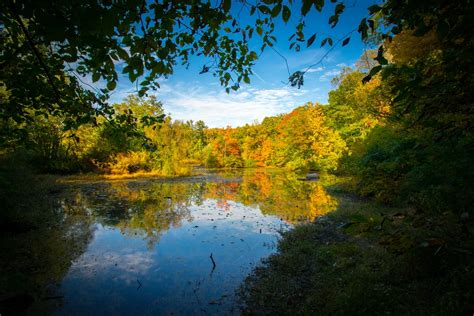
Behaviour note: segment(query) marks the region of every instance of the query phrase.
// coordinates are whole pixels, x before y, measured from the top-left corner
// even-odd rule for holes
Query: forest
[[[145,98],[131,95],[121,103],[113,105],[114,113],[109,119],[99,118],[96,124],[84,124],[74,129],[65,129],[65,117],[33,116],[33,123],[19,127],[13,123],[4,128],[21,132],[22,137],[11,138],[15,133],[4,134],[5,149],[4,160],[23,161],[40,172],[62,174],[93,173],[110,178],[142,176],[184,176],[190,174],[193,166],[199,165],[211,168],[232,168],[255,167],[283,168],[302,173],[310,170],[352,176],[357,193],[388,203],[406,201],[423,209],[442,211],[455,209],[460,214],[468,211],[473,202],[471,188],[465,185],[473,180],[474,174],[469,167],[473,153],[470,145],[469,116],[460,121],[455,109],[444,106],[434,114],[423,114],[423,104],[409,104],[421,114],[406,113],[405,103],[393,104],[394,97],[389,88],[399,76],[395,69],[390,69],[395,74],[376,75],[368,83],[362,83],[367,71],[367,64],[378,52],[369,50],[359,61],[356,69],[346,68],[332,82],[335,88],[329,94],[329,103],[324,105],[309,102],[287,113],[265,118],[261,122],[233,128],[208,128],[203,121],[179,121],[165,115],[162,104],[154,97]],[[393,67],[402,68],[421,58],[435,58],[424,54],[431,54],[436,51],[436,37],[431,33],[423,37],[426,50],[414,49],[414,35],[402,32],[384,49]],[[149,117],[160,118],[160,122],[148,122]]]
[[[178,59],[185,65],[194,53],[218,59],[215,71],[204,66],[202,72],[213,71],[228,94],[249,82],[258,55],[247,47],[246,37],[261,36],[262,52],[275,44],[273,19],[281,18],[286,24],[292,14],[304,16],[311,10],[320,11],[323,6],[335,6],[330,25],[344,18],[344,2],[301,1],[296,9],[285,1],[271,0],[248,4],[250,15],[259,14],[255,26],[240,26],[231,10],[238,2],[223,1],[216,7],[210,2],[185,1],[171,5],[159,1],[137,6],[134,1],[119,1],[128,10],[112,4],[94,8],[102,31],[84,35],[98,26],[75,22],[92,9],[85,5],[63,18],[58,14],[53,22],[48,22],[48,11],[33,1],[13,1],[1,3],[0,148],[0,221],[3,248],[20,234],[38,229],[57,219],[43,220],[50,213],[23,211],[45,202],[44,192],[54,192],[57,179],[115,180],[154,177],[171,179],[195,176],[195,170],[276,169],[300,175],[317,172],[322,178],[322,187],[310,187],[311,202],[292,205],[297,212],[287,222],[301,213],[317,224],[302,225],[283,235],[277,253],[246,279],[242,296],[246,303],[243,314],[311,314],[316,310],[323,314],[377,314],[381,312],[409,314],[471,314],[474,310],[473,231],[474,179],[473,36],[474,7],[470,1],[386,1],[368,8],[369,15],[354,29],[368,46],[354,66],[345,68],[332,79],[327,105],[308,100],[290,112],[267,117],[258,122],[235,127],[209,128],[204,121],[180,121],[165,113],[162,101],[150,92],[160,87],[156,79],[171,75]],[[283,187],[299,187],[295,179],[264,188],[271,176],[244,181],[237,195],[231,187],[221,195],[219,185],[208,184],[206,198],[258,206],[283,219],[289,204]],[[141,89],[117,104],[107,104],[107,99],[118,83],[114,60],[126,60],[124,72]],[[311,46],[315,39],[304,32],[305,23],[297,24],[290,48]],[[2,277],[0,295],[1,307],[10,312],[11,281]],[[93,81],[104,80],[106,89],[89,90],[73,72],[91,76]],[[335,203],[326,191],[362,202],[354,209]],[[290,74],[288,84],[296,89],[304,84],[304,70]],[[321,46],[350,45],[348,37],[321,39]],[[58,1],[57,12],[73,12],[67,1]],[[318,224],[318,217],[334,211],[332,222]],[[248,196],[279,189],[277,193],[253,199]],[[234,30],[244,41],[223,34]],[[137,225],[152,235],[155,228]],[[378,246],[364,248],[362,239]],[[10,263],[2,263],[2,269],[13,269]],[[190,33],[181,30],[188,20]],[[373,201],[377,207],[366,206],[366,201]],[[123,230],[130,224],[119,221]],[[314,239],[327,243],[314,245]]]

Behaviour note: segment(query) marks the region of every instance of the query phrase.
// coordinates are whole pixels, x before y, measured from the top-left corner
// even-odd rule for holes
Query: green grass
[[[472,290],[474,275],[472,232],[467,231],[455,216],[448,214],[435,217],[417,213],[410,209],[389,208],[366,200],[360,200],[344,191],[345,183],[329,183],[328,189],[339,198],[339,206],[336,211],[313,223],[299,226],[284,234],[279,246],[279,252],[268,259],[249,276],[242,287],[240,293],[245,306],[244,314],[259,315],[347,315],[370,315],[391,314],[424,315],[471,314],[474,310],[474,294]]]

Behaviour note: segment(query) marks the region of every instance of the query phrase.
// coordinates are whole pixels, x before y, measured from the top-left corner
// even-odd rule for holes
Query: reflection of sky
[[[97,224],[94,237],[86,252],[74,262],[60,289],[65,303],[57,313],[61,314],[121,314],[125,315],[136,314],[238,314],[238,309],[233,304],[234,292],[255,265],[263,258],[276,251],[275,246],[283,223],[276,217],[262,215],[259,209],[230,201],[227,210],[219,209],[217,200],[207,199],[201,205],[191,204],[188,209],[191,213],[190,220],[183,220],[180,226],[171,228],[163,232],[159,242],[150,249],[141,235],[122,235],[119,229],[107,227]],[[212,265],[209,257],[212,252],[217,265],[215,270],[211,275]]]

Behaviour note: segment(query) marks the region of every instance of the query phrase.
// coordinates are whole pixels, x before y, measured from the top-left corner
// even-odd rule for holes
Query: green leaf
[[[337,25],[339,18],[339,16],[337,15],[333,15],[329,18],[329,22],[328,22],[331,26],[333,28]]]
[[[270,14],[271,11],[270,10],[268,7],[268,6],[263,5],[259,5],[258,8],[263,14]]]
[[[231,0],[223,0],[222,5],[222,7],[225,12],[229,12],[231,7]]]
[[[344,39],[342,43],[342,46],[346,46],[350,41],[350,37],[349,37],[345,39]]]
[[[97,82],[100,78],[100,74],[98,72],[94,72],[92,76],[92,80],[93,82]]]
[[[70,63],[77,61],[77,57],[73,56],[70,56],[67,55],[63,56],[63,59],[67,62],[72,62]]]
[[[304,76],[303,72],[299,71],[296,71],[296,72],[290,75],[289,80],[291,86],[293,87],[297,86],[299,90],[299,88],[304,84]]]
[[[369,75],[369,76],[373,77],[375,75],[383,68],[381,67],[383,66],[379,65],[374,67],[370,70]]]
[[[111,91],[115,89],[117,84],[116,81],[109,81],[107,84],[107,88],[110,92]]]
[[[358,32],[361,34],[362,40],[366,40],[368,36],[368,28],[367,23],[365,18],[363,19],[362,19],[360,23],[358,28]]]
[[[291,11],[288,6],[284,5],[283,8],[282,16],[283,20],[285,23],[288,22],[289,19],[291,15]]]
[[[243,81],[248,84],[250,84],[250,80],[248,76],[246,74],[243,78]]]
[[[120,47],[117,47],[117,53],[120,58],[124,60],[126,60],[130,57],[129,56],[126,50]]]
[[[397,34],[398,34],[402,31],[402,27],[398,26],[394,26],[391,30],[392,33],[396,35]]]
[[[301,10],[301,14],[305,16],[309,11],[312,5],[312,1],[310,0],[303,0],[303,4]]]
[[[369,7],[368,10],[371,15],[376,13],[380,11],[382,8],[380,6],[376,5],[373,5]]]
[[[370,81],[371,80],[371,76],[369,75],[365,76],[362,80],[363,85],[364,84]]]
[[[335,8],[335,14],[341,14],[344,10],[345,9],[345,5],[342,3],[338,3]]]
[[[317,33],[314,33],[307,41],[307,47],[310,47],[312,45],[316,38]]]
[[[282,7],[282,6],[283,5],[279,4],[277,5],[272,9],[271,14],[272,17],[277,17],[281,11]]]
[[[324,6],[324,0],[317,0],[313,1],[314,3],[314,5],[317,11],[321,12]]]
[[[375,27],[375,22],[373,20],[369,20],[367,21],[372,32],[374,31]]]
[[[384,52],[384,48],[383,45],[381,45],[378,50],[378,52],[376,58],[373,58],[381,65],[386,65],[388,63],[387,59],[383,56]]]

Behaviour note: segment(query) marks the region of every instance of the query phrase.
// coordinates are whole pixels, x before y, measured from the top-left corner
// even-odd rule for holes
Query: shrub
[[[146,151],[136,151],[138,152],[120,153],[113,157],[111,162],[108,163],[107,166],[111,174],[130,174],[135,173],[141,171],[148,172],[154,169],[152,159],[150,153]]]
[[[471,185],[474,181],[474,172],[471,167],[474,150],[465,139],[438,141],[428,133],[413,135],[394,128],[380,127],[373,130],[362,145],[353,155],[354,163],[352,167],[358,181],[358,192],[365,196],[374,196],[378,201],[394,203],[410,204],[421,210],[435,212],[451,211],[462,212],[469,212],[474,201],[474,193]]]
[[[307,161],[303,158],[302,157],[298,157],[286,163],[285,167],[290,170],[295,171],[305,171],[308,169],[308,165]]]
[[[236,168],[243,167],[243,162],[241,158],[233,155],[223,156],[221,163],[223,167],[232,168]]]

